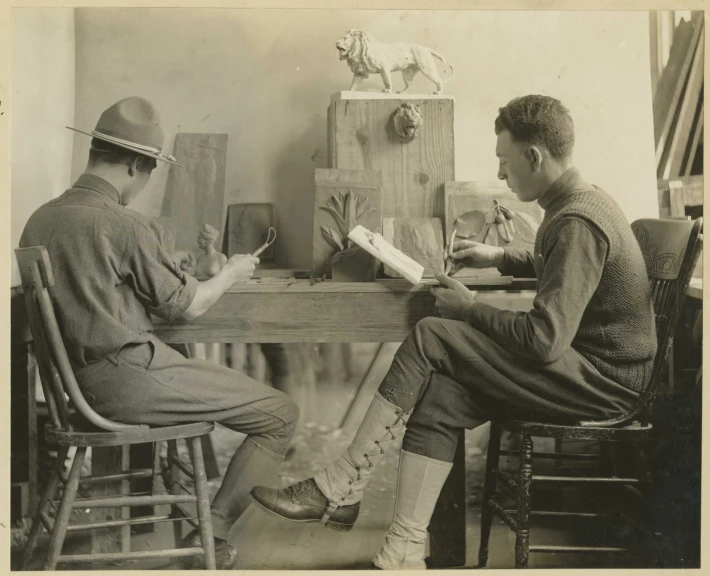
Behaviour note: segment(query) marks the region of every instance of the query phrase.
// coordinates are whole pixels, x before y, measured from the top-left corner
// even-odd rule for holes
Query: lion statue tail
[[[454,67],[441,55],[435,51],[431,49],[431,54],[435,57],[441,61],[450,68],[451,72],[451,74],[447,77],[449,78],[444,79],[443,82],[448,82],[454,75]]]

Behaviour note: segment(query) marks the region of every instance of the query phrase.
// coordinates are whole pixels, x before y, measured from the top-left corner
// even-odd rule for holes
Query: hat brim
[[[184,168],[183,165],[165,156],[127,145],[116,143],[115,141],[102,137],[100,133],[90,133],[68,126],[65,127],[71,130],[94,138],[95,138],[137,153],[163,162]]]

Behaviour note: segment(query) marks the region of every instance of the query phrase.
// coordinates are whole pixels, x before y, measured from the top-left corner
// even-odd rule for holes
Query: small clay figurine
[[[220,235],[220,231],[208,224],[204,224],[200,230],[197,241],[199,247],[201,251],[197,258],[195,270],[195,276],[198,278],[210,278],[217,274],[224,266],[227,262],[227,258],[224,254],[218,253],[214,246],[214,243]]]

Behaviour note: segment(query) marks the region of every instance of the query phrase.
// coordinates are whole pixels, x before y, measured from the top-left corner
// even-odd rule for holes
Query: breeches
[[[299,415],[298,407],[289,396],[229,368],[197,359],[189,359],[153,337],[150,342],[125,346],[115,355],[81,369],[76,375],[78,383],[90,405],[102,416],[127,423],[165,425],[203,421],[218,422],[231,429],[248,435],[258,444],[276,454],[285,454],[296,426]]]
[[[452,461],[459,432],[462,428],[473,428],[494,418],[515,417],[550,422],[573,423],[581,419],[605,419],[626,411],[634,404],[638,394],[602,376],[591,363],[571,347],[559,359],[545,364],[531,361],[512,354],[502,346],[466,322],[430,317],[419,322],[401,345],[379,389],[380,394],[406,412],[412,409],[402,447],[408,451],[439,460]]]

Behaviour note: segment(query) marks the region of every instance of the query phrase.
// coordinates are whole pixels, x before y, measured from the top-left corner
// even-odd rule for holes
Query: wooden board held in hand
[[[225,183],[225,174],[228,134],[193,134],[181,133],[176,136],[174,155],[184,168],[171,165],[162,210],[162,215],[170,218],[175,226],[175,250],[197,250],[197,239],[200,228],[203,224],[209,224],[222,232]]]
[[[355,243],[376,258],[399,273],[412,284],[416,285],[421,281],[424,270],[424,267],[390,244],[379,234],[374,234],[366,229],[362,226],[358,225],[348,235]]]

